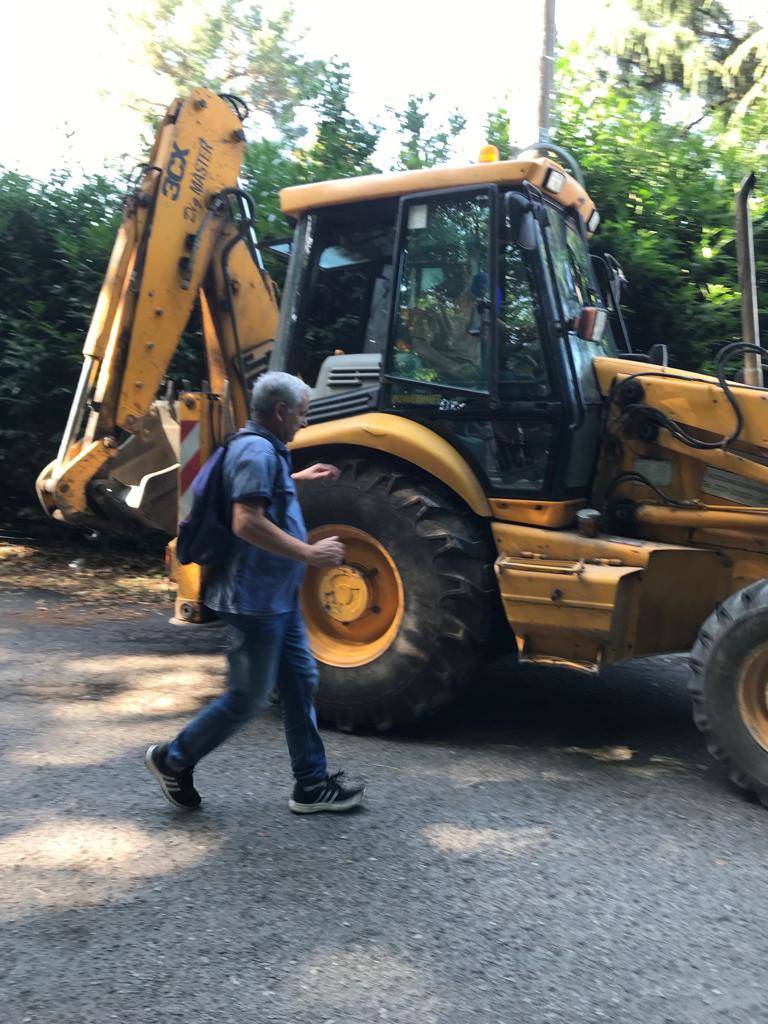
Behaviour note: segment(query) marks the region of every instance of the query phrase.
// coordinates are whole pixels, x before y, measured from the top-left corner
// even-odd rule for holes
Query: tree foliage
[[[746,171],[756,169],[760,185],[768,180],[768,157],[763,144],[768,130],[768,27],[735,24],[725,2],[682,0],[630,0],[634,15],[624,35],[603,53],[559,60],[555,139],[577,155],[603,219],[592,247],[614,252],[631,282],[625,298],[634,348],[643,350],[660,341],[669,345],[676,364],[692,368],[709,365],[718,346],[739,337],[739,301],[733,229],[734,193]],[[30,499],[35,475],[55,454],[78,374],[83,343],[120,215],[121,185],[100,176],[76,185],[63,174],[44,184],[0,169],[0,277],[4,284],[0,300],[0,467],[7,490]],[[269,20],[256,3],[224,0],[214,16],[201,0],[157,0],[146,41],[154,68],[183,92],[195,84],[241,93],[271,131],[257,131],[246,149],[241,178],[256,200],[259,237],[287,236],[289,227],[280,215],[278,193],[285,186],[375,171],[383,127],[366,124],[354,113],[349,68],[339,61],[306,60],[289,10]],[[397,169],[423,168],[447,160],[465,121],[457,111],[442,125],[430,116],[434,95],[410,97],[404,109],[392,111],[399,143]],[[763,324],[768,313],[768,204],[763,199],[754,210]],[[670,96],[697,93],[706,114],[693,131],[671,117]],[[489,112],[485,135],[510,157],[508,112],[502,109]],[[196,30],[182,41],[180,12],[191,5],[201,8]],[[180,377],[193,362],[193,347],[182,350],[174,365]],[[283,265],[269,265],[279,280]]]
[[[510,138],[510,118],[508,110],[504,108],[498,108],[487,115],[485,126],[485,137],[488,144],[494,145],[498,148],[501,159],[512,159],[512,148]]]
[[[764,101],[768,93],[768,75],[765,33],[756,22],[738,23],[726,3],[713,0],[630,0],[613,41],[623,84],[637,85],[647,92],[657,92],[664,85],[674,86],[683,92],[701,100],[705,114],[717,114],[724,119],[743,116],[751,105]]]
[[[213,91],[234,93],[242,97],[253,111],[266,116],[286,139],[297,140],[305,131],[296,122],[297,113],[318,96],[325,62],[305,59],[300,53],[301,35],[294,30],[292,8],[288,6],[273,17],[267,17],[259,4],[232,0],[222,0],[215,12],[202,0],[158,0],[147,13],[133,17],[143,31],[148,62],[156,72],[170,79],[177,91],[183,92],[198,86],[205,86]]]
[[[572,87],[561,91],[558,112],[557,141],[574,153],[582,165],[589,189],[602,215],[602,228],[592,243],[595,249],[614,252],[629,279],[626,302],[634,347],[641,351],[658,342],[669,345],[676,364],[694,368],[707,364],[718,347],[739,338],[739,297],[735,251],[734,209],[735,191],[749,166],[744,148],[728,146],[663,119],[662,99],[622,86],[585,87],[571,82]]]
[[[446,161],[450,157],[453,143],[466,126],[466,119],[457,110],[450,114],[447,123],[431,131],[428,124],[430,117],[429,105],[435,98],[435,94],[431,93],[426,96],[410,96],[404,110],[400,111],[388,108],[390,113],[394,115],[401,144],[396,166],[397,170],[410,170],[433,166]]]
[[[320,180],[371,173],[375,170],[372,160],[382,130],[376,126],[365,126],[349,109],[350,81],[348,65],[332,59],[319,77],[316,107],[318,119],[314,144],[304,155],[298,154],[299,162],[303,164],[308,179]]]
[[[0,301],[0,403],[3,413],[0,429],[0,470],[6,491],[31,496],[35,474],[52,458],[66,419],[80,365],[82,346],[120,215],[119,198],[113,184],[99,176],[71,190],[64,175],[44,185],[11,172],[0,172],[0,279],[3,283]]]

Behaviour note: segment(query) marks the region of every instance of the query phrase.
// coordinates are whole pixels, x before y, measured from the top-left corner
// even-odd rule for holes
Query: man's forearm
[[[270,520],[264,516],[257,519],[249,519],[239,525],[236,531],[236,535],[247,542],[266,551],[301,562],[307,562],[311,546],[282,530]]]

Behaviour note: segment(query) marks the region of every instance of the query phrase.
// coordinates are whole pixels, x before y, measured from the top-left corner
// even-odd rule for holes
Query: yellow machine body
[[[523,659],[549,663],[560,662],[590,670],[632,657],[689,649],[703,620],[715,605],[739,587],[768,575],[768,508],[755,508],[719,499],[716,504],[689,510],[671,509],[647,493],[637,512],[638,522],[632,538],[602,534],[590,539],[573,528],[575,514],[585,502],[532,502],[486,497],[472,469],[445,440],[419,424],[387,414],[372,414],[304,428],[291,446],[302,463],[340,456],[346,450],[391,454],[442,482],[477,514],[489,519],[498,554],[495,569],[503,607]],[[712,460],[738,481],[743,460],[731,455]],[[768,468],[752,462],[742,479],[763,481],[768,496]],[[675,467],[673,475],[694,471],[684,463],[689,456],[667,450],[664,455]],[[694,461],[697,493],[701,493],[701,480],[710,462]],[[622,360],[602,360],[601,372],[620,371]],[[757,411],[765,396],[753,391],[749,397]],[[646,446],[645,458],[659,457],[659,446]],[[701,403],[716,401],[705,382]],[[680,477],[679,494],[689,494],[687,478]],[[684,581],[685,600],[679,589],[669,583],[674,580]],[[637,501],[641,484],[627,484]]]
[[[97,482],[112,479],[139,492],[147,479],[174,477],[162,498],[164,528],[184,514],[191,478],[224,435],[247,419],[247,388],[268,363],[277,324],[276,292],[268,276],[256,268],[238,226],[214,197],[236,188],[245,140],[236,111],[213,93],[200,89],[171,105],[158,133],[146,170],[128,201],[84,348],[88,402],[60,455],[38,478],[38,492],[47,511],[72,524],[106,526],[92,498]],[[465,458],[445,439],[421,423],[394,413],[372,412],[311,425],[299,432],[292,446],[300,463],[351,452],[392,457],[440,482],[490,525],[497,549],[496,574],[505,612],[522,657],[594,667],[634,655],[686,647],[707,610],[737,587],[768,574],[768,466],[757,456],[768,449],[768,392],[735,384],[746,421],[737,450],[693,451],[663,433],[654,444],[605,444],[596,471],[593,504],[610,478],[646,463],[662,463],[670,491],[697,505],[670,508],[639,483],[623,483],[613,497],[627,496],[635,503],[633,539],[582,537],[572,526],[586,499],[554,501],[510,498],[487,493]],[[556,200],[588,221],[596,207],[584,189],[557,163],[545,157],[363,177],[287,188],[280,195],[281,209],[291,218],[323,208],[485,184],[544,186],[549,171],[559,171],[565,180]],[[674,419],[694,427],[705,422],[711,435],[728,433],[733,413],[714,377],[660,367],[642,370],[646,399]],[[158,414],[157,392],[196,300],[200,307],[211,391],[177,397],[171,430]],[[205,574],[196,566],[179,566],[170,545],[172,574],[178,585],[177,618],[193,622],[205,619],[201,596]],[[595,370],[603,395],[639,370],[636,362],[619,358],[596,358]],[[664,581],[669,573],[694,581],[696,599],[679,608]],[[765,488],[764,506],[754,503]]]
[[[281,210],[288,216],[297,217],[307,211],[359,202],[405,196],[411,194],[479,185],[494,184],[512,186],[527,182],[538,188],[543,187],[549,170],[555,170],[563,176],[563,185],[557,194],[557,200],[563,207],[576,209],[587,223],[595,210],[595,204],[581,185],[565,171],[562,166],[546,157],[532,159],[501,161],[477,164],[466,167],[441,167],[329,181],[286,188],[280,191]]]
[[[267,274],[255,265],[247,230],[233,213],[245,137],[237,111],[228,102],[203,88],[171,104],[160,126],[150,158],[125,203],[125,210],[83,350],[85,363],[57,459],[44,469],[36,482],[39,499],[48,513],[70,524],[127,532],[152,529],[175,534],[179,467],[179,415],[174,396],[159,402],[158,391],[196,302],[200,305],[212,400],[224,404],[223,415],[228,424],[242,423],[246,418],[248,385],[267,365],[278,316],[275,288]]]
[[[337,569],[308,571],[301,605],[322,671],[321,708],[344,727],[360,723],[384,728],[441,706],[490,646],[489,629],[504,632],[502,609],[521,659],[591,670],[637,656],[688,649],[720,604],[768,575],[768,389],[579,348],[581,375],[568,342],[594,341],[580,317],[600,311],[582,300],[571,319],[551,299],[548,343],[579,386],[590,376],[580,418],[566,419],[567,388],[543,394],[537,424],[553,422],[566,457],[583,442],[592,462],[574,485],[563,476],[528,489],[492,475],[483,459],[496,440],[494,416],[515,420],[514,400],[488,386],[485,406],[464,406],[481,392],[467,385],[446,396],[442,380],[395,373],[397,344],[409,342],[391,329],[396,301],[388,305],[386,341],[372,354],[364,349],[321,351],[327,391],[312,384],[316,419],[294,437],[294,463],[337,462],[348,503],[311,523],[311,540],[336,533],[347,547],[348,561]],[[299,223],[279,324],[276,292],[253,237],[252,209],[237,184],[245,141],[237,106],[199,88],[169,108],[142,176],[130,195],[83,351],[83,370],[57,458],[39,475],[37,492],[46,511],[65,522],[124,532],[159,530],[171,537],[190,508],[191,482],[213,449],[247,419],[250,385],[266,367],[302,372],[291,360],[292,332],[322,269],[314,224],[359,225],[358,212],[386,210],[396,243],[387,278],[370,282],[365,332],[372,331],[375,285],[392,287],[407,231],[426,225],[428,202],[459,193],[484,196],[488,207],[488,285],[517,224],[538,204],[534,227],[541,239],[550,220],[580,224],[574,235],[585,256],[588,227],[598,222],[593,201],[561,165],[545,157],[363,177],[287,188],[280,195],[282,211]],[[208,388],[159,398],[158,392],[196,301],[200,311],[207,362]],[[173,542],[168,546],[179,622],[204,623],[204,569],[178,564]],[[763,676],[752,672],[739,699],[760,722],[756,740],[768,755],[768,702]],[[482,305],[500,378],[500,307],[486,293]],[[359,379],[347,369],[343,394],[332,393],[333,360],[362,354]],[[553,298],[560,289],[550,249],[530,238],[548,254],[536,265]],[[455,426],[438,425],[443,401],[446,418],[484,427],[460,444]],[[768,801],[768,756],[746,770]],[[423,389],[409,408],[407,388],[389,401],[385,389],[397,381]],[[435,556],[415,572],[406,542]],[[593,433],[573,439],[586,421]],[[533,284],[532,304],[545,287]],[[343,245],[334,255],[345,266]]]
[[[662,429],[652,442],[643,441],[617,414],[615,407],[608,410],[603,445],[594,485],[595,500],[603,500],[607,482],[620,474],[636,472],[638,467],[653,475],[667,496],[681,504],[667,503],[641,482],[631,480],[619,485],[611,495],[612,501],[631,500],[632,533],[645,538],[720,551],[731,567],[724,596],[768,574],[768,391],[733,382],[728,385],[741,410],[743,425],[738,439],[726,448],[694,449]],[[709,443],[728,436],[734,427],[734,412],[715,377],[664,367],[643,367],[623,359],[596,359],[595,370],[605,397],[631,377],[642,385],[644,394],[636,414],[642,415],[642,406],[656,408]]]
[[[372,413],[364,416],[352,417],[309,426],[299,432],[291,447],[304,456],[311,455],[313,462],[319,452],[340,446],[390,454],[424,471],[450,488],[477,514],[484,517],[491,517],[491,507],[476,477],[463,457],[443,438],[419,423],[388,413]]]

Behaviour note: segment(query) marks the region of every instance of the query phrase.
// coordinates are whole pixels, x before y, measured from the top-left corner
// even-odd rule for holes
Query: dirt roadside
[[[75,599],[71,607],[78,605],[105,610],[129,602],[134,606],[156,606],[172,607],[174,588],[166,576],[161,553],[157,551],[128,551],[71,542],[67,538],[58,540],[36,539],[0,542],[0,586],[28,591],[45,591]]]

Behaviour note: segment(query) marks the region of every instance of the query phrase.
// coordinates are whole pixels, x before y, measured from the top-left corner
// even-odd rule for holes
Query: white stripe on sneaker
[[[320,812],[341,812],[349,810],[363,802],[365,795],[365,787],[345,800],[315,800],[311,802],[297,802],[292,797],[289,801],[290,810],[298,814],[308,814]]]

